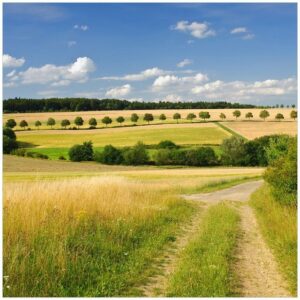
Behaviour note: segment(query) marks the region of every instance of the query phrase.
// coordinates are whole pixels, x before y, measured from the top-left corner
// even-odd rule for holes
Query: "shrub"
[[[63,155],[59,156],[58,160],[59,159],[60,160],[66,160],[66,159]]]
[[[123,150],[124,164],[129,165],[143,165],[149,163],[149,157],[145,146],[142,142],[138,142],[136,145],[130,148],[127,148],[124,152]]]
[[[92,161],[93,159],[93,148],[92,143],[90,140],[89,142],[85,142],[81,145],[75,145],[70,148],[68,153],[69,155],[69,159],[72,161],[80,162],[81,161]]]
[[[169,140],[163,140],[165,141],[161,141],[157,146],[158,149],[175,149],[179,147],[173,142]]]
[[[4,127],[3,130],[3,134],[4,136],[8,136],[10,138],[14,140],[16,140],[16,135],[14,131],[10,128],[8,127]]]
[[[48,156],[47,155],[35,152],[26,152],[26,156],[29,157],[33,158],[48,159]]]
[[[12,151],[18,148],[18,145],[15,139],[10,138],[6,135],[3,135],[3,152],[4,154],[8,154]]]
[[[13,119],[8,119],[6,122],[5,127],[7,127],[13,129],[17,124],[15,120]]]
[[[20,149],[15,149],[10,153],[13,155],[24,157],[26,154],[26,149],[22,148],[18,148]]]
[[[171,152],[173,152],[169,149],[161,149],[155,153],[154,158],[155,164],[160,165],[170,165],[174,164],[174,162],[172,158]]]
[[[211,147],[200,147],[196,149],[187,150],[186,153],[186,165],[193,166],[209,166],[216,165],[217,163],[217,159],[216,155],[214,151]]]
[[[228,139],[225,139],[221,145],[221,148],[220,146],[222,152],[221,159],[222,164],[227,165],[234,165],[232,166],[242,165],[244,161],[245,151],[244,143],[244,139],[240,137],[234,136],[233,136]]]
[[[268,164],[270,165],[281,157],[286,155],[288,152],[289,144],[291,140],[291,138],[287,135],[282,135],[280,136],[270,137],[269,142],[267,147],[265,147],[265,151]]]
[[[106,164],[112,165],[115,164],[119,164],[123,163],[124,159],[123,156],[122,151],[116,148],[111,145],[106,145],[102,153],[98,152],[97,151],[94,155],[94,160],[101,163]]]

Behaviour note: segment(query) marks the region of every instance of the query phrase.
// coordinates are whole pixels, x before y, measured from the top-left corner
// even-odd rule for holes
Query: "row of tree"
[[[247,108],[255,108],[256,106],[247,104],[233,103],[223,101],[215,102],[207,102],[203,101],[195,102],[169,102],[165,101],[155,102],[146,102],[132,101],[113,99],[101,99],[73,98],[61,98],[35,99],[15,98],[13,99],[8,99],[3,101],[3,109],[4,113],[29,112],[43,112],[66,111],[83,111],[106,110],[138,110],[161,109],[204,109]]]
[[[199,113],[199,118],[205,121],[211,117],[209,112],[203,111]],[[84,124],[84,121],[82,117],[79,116],[74,119],[74,123],[78,128]],[[147,113],[143,115],[143,120],[149,123],[154,120],[153,114]],[[17,124],[14,119],[10,119],[6,121],[5,127],[14,128]],[[96,128],[98,123],[95,117],[89,119],[88,123],[90,126],[90,128]],[[100,121],[107,126],[114,121],[108,116],[106,116]],[[67,119],[63,119],[60,123],[61,127],[65,128],[71,125],[71,121]],[[56,124],[56,120],[53,118],[49,118],[46,123],[46,125],[52,128]],[[269,112],[266,110],[262,110],[259,115],[264,120],[270,116]],[[140,117],[135,113],[133,113],[130,118],[131,122],[136,123]],[[193,113],[189,113],[186,117],[186,119],[192,121],[198,117]],[[20,127],[25,129],[28,125],[27,120],[22,120],[19,124]],[[182,118],[180,113],[175,113],[172,118],[178,122]],[[124,116],[120,116],[116,118],[116,123],[122,124],[125,120]],[[275,119],[279,121],[284,119],[284,115],[281,113],[277,113]],[[241,116],[241,112],[238,110],[234,110],[233,115],[237,119]],[[297,117],[297,112],[293,110],[290,114],[290,117],[295,120]],[[252,111],[245,114],[245,118],[249,119],[253,118]],[[166,114],[162,114],[157,118],[162,121],[167,119]],[[39,128],[42,124],[38,119],[35,123],[35,127]],[[226,115],[222,112],[219,116],[222,120],[226,120]]]

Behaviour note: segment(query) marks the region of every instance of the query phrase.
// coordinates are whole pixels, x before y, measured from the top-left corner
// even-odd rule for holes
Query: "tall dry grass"
[[[98,178],[100,177],[59,181],[46,181],[15,183],[6,183],[4,193],[4,245],[3,250],[5,283],[4,285],[4,296],[117,296],[126,294],[133,283],[139,281],[154,255],[168,242],[178,229],[179,224],[193,212],[193,206],[177,198],[166,184],[156,184],[154,189],[152,185],[115,177]]]

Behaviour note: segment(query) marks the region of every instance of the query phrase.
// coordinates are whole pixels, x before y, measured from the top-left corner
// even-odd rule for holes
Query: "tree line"
[[[4,113],[13,113],[36,112],[48,112],[71,111],[83,111],[106,110],[137,110],[160,109],[203,109],[248,108],[255,108],[255,105],[235,103],[225,102],[226,101],[212,102],[199,101],[197,102],[170,102],[166,101],[154,102],[147,102],[133,101],[114,99],[99,99],[77,98],[59,98],[37,99],[15,98],[13,99],[8,99],[3,101],[3,109]]]
[[[79,116],[74,119],[74,124],[78,126],[70,129],[78,129],[84,125],[84,121],[82,117]],[[211,118],[210,112],[205,111],[201,111],[198,115],[201,120],[205,121]],[[97,119],[93,117],[88,120],[89,128],[94,130],[98,124]],[[154,115],[146,112],[143,117],[143,120],[150,124],[150,122],[154,121]],[[5,127],[12,128],[12,129],[17,126],[16,120],[12,119],[8,119],[5,124]],[[60,126],[65,129],[72,124],[69,119],[64,119],[60,121]],[[107,126],[112,123],[113,123],[113,119],[108,116],[106,116],[101,119],[101,122]],[[271,114],[266,110],[262,110],[259,115],[261,119],[266,120]],[[46,121],[46,125],[51,127],[51,130],[56,124],[56,120],[51,117]],[[130,121],[135,124],[137,123],[140,118],[136,113],[132,113],[130,119]],[[19,122],[19,126],[24,129],[29,126],[27,120],[22,120]],[[190,113],[185,117],[192,122],[197,118],[196,114]],[[114,120],[121,125],[125,120],[124,116],[119,116]],[[174,113],[172,118],[178,122],[182,117],[180,113]],[[275,117],[276,121],[280,121],[284,119],[284,115],[281,113],[277,113]],[[233,111],[233,116],[237,119],[242,115],[240,110]],[[293,110],[290,113],[290,118],[295,120],[297,117],[297,111]],[[245,113],[245,118],[249,120],[253,118],[252,112]],[[160,114],[158,118],[161,121],[165,121],[167,118],[165,114]],[[224,121],[227,117],[223,112],[219,116],[220,119]],[[43,123],[38,120],[34,124],[38,129]]]

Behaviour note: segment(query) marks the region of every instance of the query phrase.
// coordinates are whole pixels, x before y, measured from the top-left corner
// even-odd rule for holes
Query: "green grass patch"
[[[231,278],[230,266],[233,258],[233,251],[235,247],[239,228],[239,217],[237,212],[233,209],[222,203],[210,208],[206,214],[200,226],[200,230],[195,238],[184,250],[181,257],[176,271],[170,280],[167,295],[173,297],[226,297],[232,295],[233,285]]]
[[[290,290],[293,295],[296,296],[297,290],[297,208],[295,207],[284,206],[275,201],[270,192],[270,189],[266,183],[264,186],[259,189],[252,195],[250,203],[254,209],[262,232],[268,244],[273,251],[273,252],[282,272],[289,284]]]
[[[214,123],[218,125],[218,126],[226,131],[232,135],[243,138],[246,142],[248,139],[235,131],[229,128],[223,124],[220,123],[220,122],[216,122]]]

